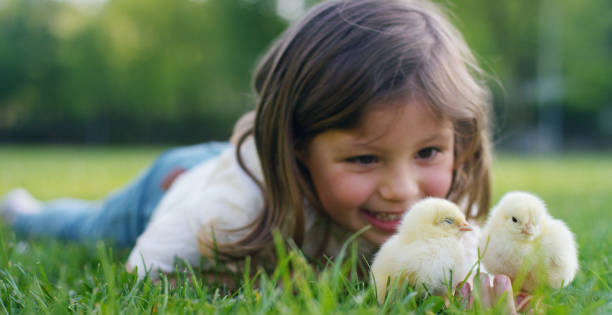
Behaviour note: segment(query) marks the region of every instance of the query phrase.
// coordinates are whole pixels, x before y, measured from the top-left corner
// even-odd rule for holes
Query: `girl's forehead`
[[[419,127],[418,129],[424,131],[435,131],[453,125],[449,118],[439,114],[434,111],[429,103],[417,99],[413,100],[398,100],[376,104],[365,110],[361,117],[356,127],[352,131],[364,137],[374,137],[378,134],[383,134],[396,127],[403,126],[410,126]]]
[[[389,144],[391,145],[408,142],[417,144],[435,141],[444,141],[453,136],[453,126],[450,120],[436,115],[423,104],[416,102],[410,102],[403,104],[389,104],[389,106],[378,106],[365,112],[362,117],[359,124],[354,128],[346,130],[335,130],[325,132],[329,139],[344,144],[352,146],[361,146],[368,147]]]

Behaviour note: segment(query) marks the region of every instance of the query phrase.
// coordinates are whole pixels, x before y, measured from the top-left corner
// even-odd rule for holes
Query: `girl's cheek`
[[[341,203],[345,206],[360,206],[368,200],[372,192],[373,183],[368,177],[368,176],[356,174],[342,174],[334,177],[332,180],[335,182],[330,186],[335,200]]]
[[[429,196],[442,198],[446,197],[450,189],[452,181],[452,170],[435,170],[429,171],[424,175],[423,187],[425,191],[425,195]]]

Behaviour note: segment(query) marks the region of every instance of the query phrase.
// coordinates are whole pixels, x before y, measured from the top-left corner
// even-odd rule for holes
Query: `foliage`
[[[492,84],[498,121],[497,134],[502,134],[501,142],[518,132],[520,136],[533,137],[534,125],[550,118],[543,116],[552,114],[546,108],[551,107],[561,119],[556,123],[570,146],[574,140],[582,141],[584,146],[594,146],[590,141],[594,139],[609,145],[612,138],[612,130],[609,126],[612,104],[612,95],[608,92],[612,86],[612,77],[603,73],[612,73],[612,63],[608,57],[612,54],[612,18],[612,3],[606,0],[564,1],[541,0],[537,1],[505,1],[500,3],[482,0],[466,0],[462,1],[446,1],[450,9],[457,17],[457,22],[468,43],[477,54],[481,62],[500,84]]]
[[[227,137],[235,120],[254,104],[249,91],[250,74],[257,57],[277,34],[285,27],[285,22],[274,15],[273,1],[214,0],[199,2],[187,0],[170,1],[154,0],[109,1],[99,8],[76,7],[64,2],[48,0],[9,0],[0,11],[0,41],[14,44],[0,46],[0,71],[4,74],[0,86],[0,139],[37,141],[61,140],[93,142],[165,142],[170,141],[193,142],[198,140]]]
[[[53,240],[25,240],[12,234],[6,226],[0,225],[0,313],[118,313],[218,313],[222,314],[251,313],[347,313],[370,314],[407,312],[412,313],[493,314],[497,311],[485,311],[478,305],[471,311],[464,310],[461,301],[450,297],[448,307],[440,297],[419,297],[409,288],[400,289],[382,308],[377,305],[373,286],[355,276],[357,258],[349,245],[344,260],[332,260],[323,268],[306,264],[300,253],[281,248],[280,262],[272,272],[258,272],[255,276],[237,275],[240,284],[238,290],[230,290],[221,283],[208,282],[188,268],[179,267],[175,286],[167,278],[153,284],[150,279],[140,280],[124,271],[124,262],[129,252],[99,243],[93,247]],[[540,195],[547,203],[552,214],[566,221],[577,237],[581,268],[575,280],[569,287],[556,291],[537,292],[534,300],[539,300],[537,313],[564,314],[606,314],[612,312],[612,237],[608,230],[611,217],[609,211],[612,169],[609,155],[585,155],[528,157],[503,155],[495,162],[495,201],[508,190],[528,190]],[[0,147],[0,194],[17,185],[31,189],[36,196],[47,199],[69,195],[86,198],[100,197],[135,175],[160,152],[163,148],[130,148],[21,147]]]
[[[125,142],[188,143],[200,140],[226,138],[237,116],[253,107],[254,98],[248,84],[256,60],[288,23],[276,15],[275,0],[123,0],[107,0],[91,6],[56,0],[0,0],[0,51],[0,141],[64,141],[94,143]],[[531,132],[546,113],[540,108],[551,105],[559,110],[563,121],[559,127],[565,136],[610,145],[612,130],[609,121],[612,116],[612,64],[609,57],[612,53],[612,4],[609,0],[563,1],[544,0],[534,1],[438,0],[448,7],[460,29],[486,69],[501,83],[490,82],[494,92],[497,117],[505,138],[513,136],[512,130]],[[545,77],[558,72],[560,81],[547,87]],[[541,103],[547,94],[553,95],[551,104]],[[310,6],[321,1],[305,0],[305,5]]]

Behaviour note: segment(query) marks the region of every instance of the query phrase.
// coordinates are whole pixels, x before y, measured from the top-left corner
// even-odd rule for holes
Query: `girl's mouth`
[[[401,221],[403,213],[377,212],[375,212],[363,209],[359,209],[361,213],[372,226],[381,230],[394,233]]]

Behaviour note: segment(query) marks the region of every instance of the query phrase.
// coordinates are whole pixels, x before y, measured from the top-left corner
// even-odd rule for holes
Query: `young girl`
[[[489,205],[491,152],[489,137],[489,93],[480,79],[481,72],[461,35],[434,4],[425,1],[335,0],[320,4],[278,38],[261,61],[254,75],[254,88],[258,98],[256,108],[237,123],[230,143],[210,143],[172,150],[163,154],[133,183],[98,203],[70,200],[40,203],[21,189],[8,193],[1,209],[15,230],[31,236],[57,236],[74,240],[111,239],[121,246],[134,246],[126,266],[141,276],[148,272],[155,278],[159,272],[173,272],[175,259],[179,258],[197,266],[202,256],[237,260],[250,255],[256,263],[265,264],[271,252],[273,231],[279,230],[285,238],[293,240],[307,256],[314,258],[335,254],[348,236],[366,226],[372,226],[359,237],[359,251],[369,257],[393,233],[402,215],[413,203],[427,196],[442,197],[459,203],[470,219],[486,214]],[[495,282],[495,291],[511,292],[507,278]]]

